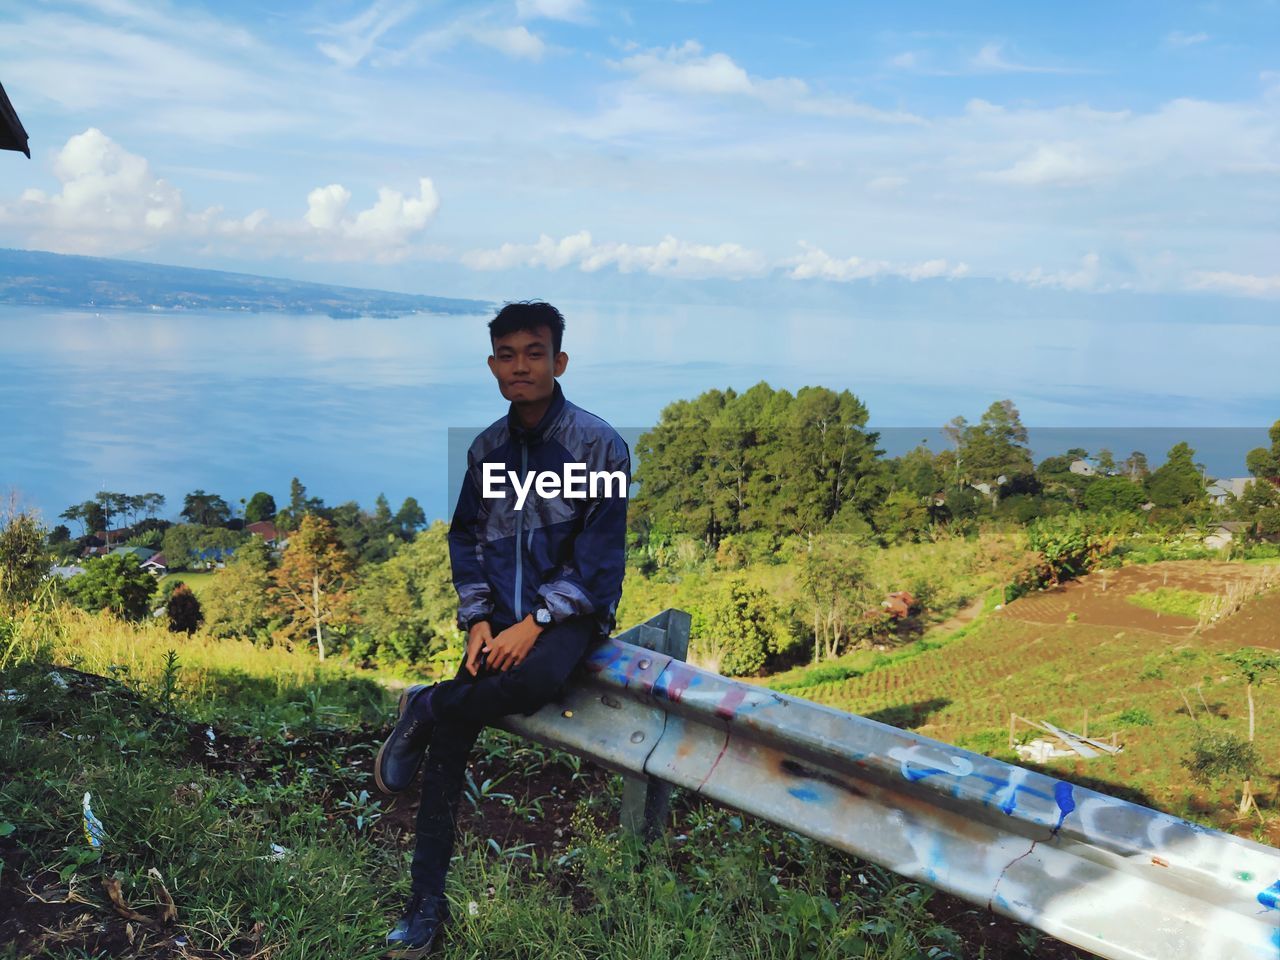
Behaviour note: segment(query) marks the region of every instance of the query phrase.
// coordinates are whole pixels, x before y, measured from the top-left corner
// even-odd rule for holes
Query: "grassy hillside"
[[[1087,709],[1089,735],[1106,737],[1115,731],[1125,748],[1118,756],[1089,760],[1065,758],[1051,762],[1046,771],[1154,807],[1273,843],[1280,839],[1274,822],[1234,821],[1230,809],[1239,783],[1210,788],[1196,785],[1181,764],[1199,727],[1224,728],[1243,738],[1248,730],[1245,682],[1221,655],[1246,645],[1280,651],[1280,590],[1245,600],[1239,610],[1199,629],[1197,618],[1136,605],[1129,597],[1176,589],[1221,598],[1261,575],[1264,586],[1276,573],[1254,565],[1186,561],[1100,571],[1074,583],[1016,600],[950,639],[877,657],[860,654],[764,681],[792,693],[1010,761],[1017,759],[1008,745],[1010,712],[1081,733]],[[1264,805],[1274,807],[1280,772],[1274,761],[1280,754],[1280,683],[1257,689],[1257,743],[1268,773],[1253,785]]]
[[[295,960],[380,957],[383,936],[406,896],[416,797],[383,798],[372,788],[371,765],[391,715],[392,699],[377,676],[331,661],[321,667],[309,653],[174,636],[155,623],[136,625],[56,607],[0,625],[0,960],[38,956],[66,960],[121,956]],[[455,920],[448,941],[449,956],[471,958],[863,958],[869,960],[1038,957],[1067,960],[1077,954],[1021,928],[796,835],[678,792],[667,838],[641,849],[618,831],[621,779],[565,754],[486,730],[476,751],[462,805],[463,831],[448,891]],[[101,849],[90,849],[81,827],[81,800],[87,792],[107,834]]]

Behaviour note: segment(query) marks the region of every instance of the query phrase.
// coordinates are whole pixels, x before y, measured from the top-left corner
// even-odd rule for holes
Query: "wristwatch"
[[[549,626],[552,622],[551,612],[544,606],[538,606],[533,612],[533,616],[536,624],[544,627]]]

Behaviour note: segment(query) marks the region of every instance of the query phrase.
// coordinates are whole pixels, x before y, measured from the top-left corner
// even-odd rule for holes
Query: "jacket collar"
[[[525,428],[521,423],[512,404],[509,409],[507,419],[509,432],[516,441],[527,444],[540,441],[558,418],[566,403],[559,381],[555,380],[553,386],[553,395],[546,411],[536,426],[532,428]]]

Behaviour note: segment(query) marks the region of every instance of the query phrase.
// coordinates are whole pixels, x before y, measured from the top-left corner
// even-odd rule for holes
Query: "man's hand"
[[[496,670],[504,671],[522,662],[532,648],[543,628],[537,624],[530,615],[520,622],[504,630],[490,640],[484,648],[488,654],[487,664]]]
[[[465,667],[474,677],[477,673],[477,660],[481,650],[486,648],[493,639],[490,622],[486,621],[480,621],[472,626],[468,633],[468,637],[465,662]]]

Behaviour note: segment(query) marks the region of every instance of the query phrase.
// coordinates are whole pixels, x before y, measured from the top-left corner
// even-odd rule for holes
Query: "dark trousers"
[[[516,712],[529,715],[560,695],[570,675],[594,641],[602,638],[595,618],[574,617],[544,629],[523,662],[502,672],[483,666],[474,677],[461,665],[455,679],[439,682],[432,694],[431,705],[436,721],[424,765],[421,799],[416,821],[416,845],[410,870],[414,893],[442,894],[455,840],[457,815],[468,757],[480,730],[489,722]],[[494,636],[501,630],[494,624]]]

